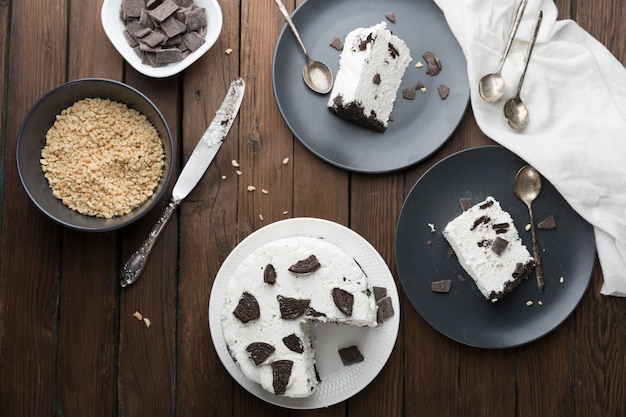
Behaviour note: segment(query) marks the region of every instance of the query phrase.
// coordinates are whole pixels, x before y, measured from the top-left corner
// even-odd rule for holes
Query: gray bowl
[[[105,79],[90,78],[71,81],[58,86],[46,94],[32,107],[22,124],[18,135],[16,151],[17,169],[24,189],[37,208],[52,220],[71,229],[94,232],[115,230],[130,224],[143,216],[152,209],[166,191],[173,169],[173,142],[170,130],[163,116],[156,106],[141,92],[121,82]],[[40,161],[46,133],[53,124],[56,116],[63,110],[79,100],[90,97],[107,98],[127,105],[145,115],[157,130],[162,141],[165,155],[163,175],[152,196],[144,203],[127,214],[107,219],[84,215],[67,207],[58,199],[54,197],[42,170]]]

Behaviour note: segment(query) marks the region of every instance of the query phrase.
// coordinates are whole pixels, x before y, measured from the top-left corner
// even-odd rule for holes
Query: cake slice
[[[499,202],[490,196],[480,203],[476,204],[448,223],[443,231],[443,235],[450,244],[464,270],[470,275],[485,298],[493,302],[497,301],[517,287],[522,280],[528,277],[535,265],[533,258],[521,241],[517,230],[509,213],[503,210]]]
[[[412,59],[410,55],[410,50],[404,41],[391,33],[386,27],[386,23],[382,22],[374,26],[367,28],[358,28],[350,32],[345,39],[343,50],[340,57],[339,70],[327,105],[332,112],[349,121],[378,132],[383,132],[387,129],[389,120],[401,81],[408,65]]]

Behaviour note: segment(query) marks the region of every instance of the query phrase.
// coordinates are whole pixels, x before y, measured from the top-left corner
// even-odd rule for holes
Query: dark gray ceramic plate
[[[534,273],[511,293],[494,304],[485,299],[454,256],[448,254],[449,245],[441,233],[447,223],[462,212],[458,202],[459,197],[470,197],[475,204],[490,195],[499,200],[504,210],[510,212],[523,241],[532,252],[530,234],[524,230],[528,220],[528,208],[514,195],[513,186],[515,174],[526,163],[505,148],[494,146],[467,149],[442,160],[425,173],[413,187],[406,199],[398,221],[396,240],[396,264],[402,286],[413,306],[426,322],[443,334],[463,344],[483,348],[507,348],[531,342],[549,333],[565,320],[579,303],[590,281],[595,257],[595,241],[592,227],[575,212],[549,182],[543,178],[541,193],[533,205],[535,220],[539,221],[551,214],[556,215],[557,229],[537,231],[545,279],[545,293],[538,293]],[[452,287],[450,293],[436,293],[431,291],[431,281],[452,279]],[[466,277],[465,283],[457,279],[458,273]],[[429,223],[434,224],[435,232],[430,232]],[[533,301],[533,306],[526,306],[527,301]]]
[[[306,60],[290,29],[285,25],[277,41],[273,64],[273,80],[275,97],[283,118],[293,133],[310,151],[333,165],[356,172],[379,173],[401,169],[420,161],[438,149],[452,134],[465,113],[469,99],[469,87],[464,56],[441,11],[431,0],[306,0],[293,14],[293,19],[311,56],[327,63],[335,75],[338,70],[340,53],[328,45],[335,36],[342,39],[352,30],[358,27],[368,27],[385,20],[390,30],[407,42],[413,59],[406,71],[393,111],[394,120],[384,134],[377,133],[343,120],[332,114],[326,106],[329,95],[320,95],[309,90],[302,80],[302,70]],[[443,71],[434,77],[425,74],[425,67],[417,69],[413,66],[418,60],[426,63],[421,56],[426,49],[434,52],[442,59]],[[414,101],[403,99],[400,94],[403,87],[414,85],[418,81],[422,81],[428,89],[426,93],[418,93]],[[447,84],[451,89],[447,99],[442,101],[439,97],[436,88],[437,84]],[[390,11],[395,12],[397,24],[387,21],[385,14]]]

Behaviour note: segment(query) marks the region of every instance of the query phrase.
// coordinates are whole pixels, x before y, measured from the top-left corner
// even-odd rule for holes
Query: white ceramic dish
[[[209,302],[209,325],[212,339],[217,353],[226,369],[241,386],[257,397],[275,405],[295,409],[313,409],[327,407],[348,399],[362,390],[375,378],[385,365],[394,347],[399,329],[400,311],[398,292],[392,275],[383,258],[369,242],[351,229],[330,221],[314,218],[292,218],[272,223],[254,232],[241,242],[224,261],[214,281]],[[229,280],[241,262],[253,251],[263,245],[272,241],[293,236],[308,236],[321,238],[336,245],[354,258],[365,272],[371,285],[386,287],[396,313],[377,328],[364,328],[352,326],[339,326],[332,324],[315,324],[311,326],[312,339],[316,352],[316,366],[322,381],[312,396],[307,398],[290,398],[272,394],[245,377],[228,353],[221,329],[221,314],[224,302],[224,295]],[[365,358],[364,362],[349,366],[343,366],[337,351],[341,347],[357,345]]]
[[[123,34],[125,26],[123,21],[120,17],[120,9],[122,0],[104,0],[101,12],[101,19],[104,30],[107,36],[116,49],[129,64],[139,72],[147,76],[157,78],[162,78],[172,76],[181,72],[195,62],[213,46],[217,40],[222,30],[223,19],[222,12],[217,0],[193,0],[197,6],[205,8],[207,16],[207,32],[205,38],[205,42],[199,49],[192,53],[180,62],[171,64],[161,67],[154,67],[142,63],[140,58],[131,48]]]

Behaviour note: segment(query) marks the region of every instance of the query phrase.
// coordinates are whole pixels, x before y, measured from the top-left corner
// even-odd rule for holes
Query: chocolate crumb
[[[412,100],[415,98],[416,94],[416,89],[413,87],[407,87],[402,90],[402,94],[403,98],[408,100]]]
[[[342,51],[344,47],[344,46],[343,42],[338,37],[334,37],[330,43],[328,45],[339,51]]]
[[[355,345],[344,348],[338,349],[339,355],[344,366],[347,366],[363,362],[364,361],[364,357],[356,345]]]
[[[551,230],[556,228],[557,226],[555,216],[551,214],[543,220],[538,223],[537,224],[537,228],[545,230]]]
[[[353,311],[354,297],[351,293],[339,288],[332,288],[332,297],[335,304],[340,311],[348,316],[351,316]]]
[[[451,287],[451,280],[447,279],[448,280],[443,280],[431,282],[431,290],[434,292],[443,293],[447,293],[450,291]]]
[[[286,347],[292,351],[298,353],[302,353],[304,352],[304,348],[301,339],[295,334],[290,334],[282,339]]]
[[[259,305],[255,297],[251,294],[247,292],[244,292],[241,297],[233,313],[238,319],[244,323],[247,323],[252,320],[258,319],[260,316],[260,310]]]
[[[300,274],[304,274],[312,272],[316,270],[321,266],[318,260],[315,255],[311,255],[307,258],[299,261],[294,264],[288,268],[289,271]]]
[[[301,316],[306,312],[309,307],[310,301],[309,299],[299,299],[278,295],[277,299],[279,303],[279,307],[281,314],[281,318],[288,320],[291,319],[295,319]]]
[[[395,24],[396,22],[396,18],[395,13],[390,11],[385,14],[385,16],[390,22]]]
[[[443,84],[438,84],[437,87],[438,92],[441,99],[441,100],[445,100],[448,96],[449,94],[449,90],[450,90],[448,86]]]
[[[277,276],[275,269],[272,264],[269,264],[265,267],[264,272],[264,282],[270,284],[275,284]]]
[[[293,365],[293,361],[289,360],[278,360],[271,363],[272,370],[274,394],[281,395],[285,393],[289,380],[292,370]]]
[[[471,198],[465,197],[463,197],[459,199],[459,202],[460,206],[463,211],[466,211],[472,207],[472,202]]]
[[[466,280],[464,276],[460,274],[457,274],[457,280],[460,282],[465,282]]]
[[[508,245],[509,242],[507,240],[500,237],[496,237],[491,246],[491,250],[497,254],[499,257]]]
[[[492,220],[487,216],[480,216],[479,218],[475,220],[473,225],[470,230],[475,230],[478,226],[482,224],[486,224],[490,222]]]
[[[270,344],[262,342],[253,342],[246,347],[246,351],[248,352],[250,358],[257,366],[261,364],[275,351],[275,347]]]

